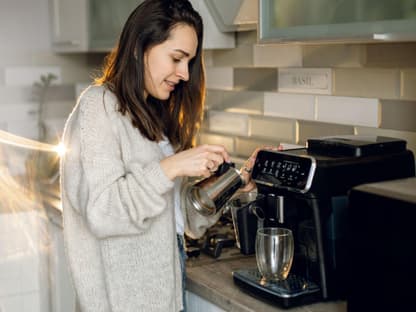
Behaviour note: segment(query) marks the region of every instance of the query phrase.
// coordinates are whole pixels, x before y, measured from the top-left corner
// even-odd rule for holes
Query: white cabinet
[[[115,44],[126,20],[129,15],[137,5],[144,0],[125,0],[121,1],[107,0],[49,0],[50,11],[52,30],[52,47],[55,52],[107,52],[111,50]],[[190,0],[195,9],[201,14],[204,24],[204,40],[203,47],[206,49],[222,49],[235,47],[235,37],[234,33],[224,33],[220,31],[206,5],[205,1],[201,0]]]
[[[220,30],[225,32],[234,31],[245,31],[257,29],[258,15],[258,0],[204,0],[207,6]]]
[[[123,25],[131,11],[142,1],[134,0],[112,1],[114,0],[49,0],[51,20],[52,20],[52,44],[54,52],[106,52],[111,50],[115,43],[121,31]]]
[[[46,225],[44,219],[39,212],[35,210],[35,205],[30,207],[31,203],[21,198],[18,200],[12,200],[10,202],[18,201],[22,207],[18,207],[20,205],[13,205],[4,198],[0,198],[1,207],[0,220],[0,311],[9,312],[51,312],[49,305],[49,286],[47,276],[47,238],[45,228]],[[27,211],[19,211],[20,208],[25,208],[30,209]],[[9,191],[8,194],[14,194]]]
[[[235,48],[235,32],[227,33],[221,32],[207,6],[207,2],[204,0],[190,0],[195,10],[197,10],[201,16],[203,20],[204,28],[204,32],[203,49],[220,49]]]
[[[186,291],[187,311],[188,312],[224,312],[226,311],[196,294],[192,292],[188,291]]]
[[[88,18],[87,20],[88,12],[88,0],[49,0],[52,32],[52,45],[55,52],[74,52],[87,51],[88,47]]]

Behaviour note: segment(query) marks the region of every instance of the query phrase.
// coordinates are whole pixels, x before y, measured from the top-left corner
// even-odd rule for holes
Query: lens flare
[[[60,143],[54,147],[55,152],[61,157],[65,154],[67,150],[64,144],[62,142]]]
[[[0,142],[5,144],[22,148],[41,151],[50,152],[59,152],[63,150],[63,147],[57,147],[61,145],[60,143],[58,146],[54,145],[33,140],[16,135],[10,133],[2,130],[0,130]]]
[[[51,212],[62,210],[60,198],[59,175],[59,158],[65,153],[66,149],[62,143],[55,145],[26,138],[4,131],[0,130],[0,212],[6,214],[9,220],[13,220],[14,231],[23,237],[21,243],[30,246],[30,253],[35,254],[47,252],[49,247],[50,237],[46,225],[53,221],[51,217]],[[2,252],[9,261],[24,256],[19,251],[21,247],[14,243],[7,246],[1,245]],[[37,238],[32,235],[33,229],[37,229]]]

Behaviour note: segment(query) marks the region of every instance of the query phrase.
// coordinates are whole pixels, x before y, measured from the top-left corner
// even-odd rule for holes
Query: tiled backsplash
[[[350,134],[377,135],[407,139],[408,147],[416,153],[416,43],[344,44],[310,45],[288,44],[257,45],[255,32],[238,32],[237,37],[237,45],[235,49],[206,51],[207,78],[207,114],[200,138],[200,143],[223,143],[235,157],[247,157],[256,146],[271,144],[277,145],[282,142],[303,145],[309,137]]]
[[[205,59],[207,79],[206,116],[199,142],[224,144],[235,157],[248,157],[250,146],[285,143],[304,145],[308,137],[342,134],[374,134],[402,138],[408,140],[408,147],[416,153],[416,47],[416,43],[344,44],[272,44],[260,45],[256,43],[256,31],[236,32],[236,48],[205,51]],[[31,70],[58,69],[63,84],[50,89],[48,93],[47,117],[54,128],[65,119],[75,103],[74,86],[78,81],[87,82],[98,71],[104,54],[72,55],[56,55],[37,53],[29,64],[16,66]],[[5,66],[0,75],[0,107],[9,104],[35,102],[31,96],[32,86],[6,86],[6,69],[17,65]],[[12,129],[4,118],[0,118],[2,129]]]

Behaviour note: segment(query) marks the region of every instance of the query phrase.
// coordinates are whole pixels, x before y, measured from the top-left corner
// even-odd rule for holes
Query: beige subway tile
[[[323,96],[317,96],[316,113],[316,121],[348,125],[369,126],[378,127],[380,123],[380,104],[378,99],[367,98],[349,97]]]
[[[414,42],[408,43],[390,43],[370,44],[366,45],[367,55],[366,67],[416,67],[416,43]]]
[[[263,114],[263,110],[264,96],[263,92],[249,91],[223,91],[223,109],[229,112],[234,112],[239,113],[261,115]]]
[[[277,84],[278,86],[277,77],[278,73],[276,68],[234,68],[234,88],[238,90],[245,90],[268,91],[277,91]]]
[[[62,82],[61,68],[58,66],[7,66],[5,69],[5,82],[6,86],[32,86],[36,82],[40,81],[41,76],[49,73],[54,75],[56,77],[56,81],[53,82],[58,84]]]
[[[253,46],[254,52],[254,66],[259,67],[302,67],[302,47],[298,45],[271,44],[263,45],[258,44]]]
[[[234,138],[232,137],[204,132],[200,132],[198,140],[200,145],[201,144],[208,144],[223,145],[229,153],[235,153],[234,142]]]
[[[43,65],[57,64],[61,67],[62,83],[66,83],[91,82],[93,77],[100,76],[102,64],[107,53],[67,54],[41,53],[37,53],[31,56],[31,59],[34,64],[45,64]]]
[[[227,66],[239,67],[252,66],[253,64],[253,45],[243,45],[233,49],[213,50],[213,62],[214,66],[218,66],[218,67],[222,66],[226,67]]]
[[[416,132],[402,131],[393,130],[376,128],[368,127],[356,127],[355,130],[356,134],[360,135],[373,136],[373,135],[378,136],[382,136],[401,139],[406,140],[407,144],[407,148],[413,152],[416,156]]]
[[[247,114],[262,115],[263,113],[263,103],[264,97],[263,92],[251,91],[241,91],[227,90],[211,89],[207,89],[206,102],[206,110],[223,110],[228,112],[241,113]]]
[[[212,50],[203,50],[203,58],[205,66],[209,66],[212,67],[214,66],[213,59],[213,55]]]
[[[380,128],[397,130],[408,131],[416,131],[416,101],[385,100],[380,100],[381,106],[382,115]]]
[[[366,59],[366,51],[364,45],[359,45],[337,44],[332,45],[307,45],[303,46],[303,66],[306,67],[362,67]]]
[[[208,110],[213,110],[211,109],[218,110],[223,110],[223,99],[225,90],[217,89],[207,89],[206,91],[205,104],[205,109]]]
[[[264,94],[264,115],[269,116],[298,119],[314,120],[314,116],[315,96],[311,95],[301,94],[296,94],[274,93],[268,92]]]
[[[235,165],[235,168],[239,169],[240,168],[246,163],[248,157],[243,156],[243,157],[231,155],[231,163],[232,161]]]
[[[33,87],[31,86],[2,86],[0,83],[0,105],[3,104],[10,104],[20,102],[34,101],[34,96]]]
[[[257,30],[252,30],[254,31],[242,31],[236,32],[236,45],[239,46],[248,45],[252,45],[257,43]]]
[[[234,80],[233,73],[234,75],[233,68],[231,67],[207,67],[206,70],[206,84],[207,88],[216,89],[214,88],[221,89],[233,89]]]
[[[402,99],[411,100],[416,100],[416,69],[407,69],[401,71],[401,97]]]
[[[209,129],[212,132],[216,132],[246,136],[248,135],[248,115],[242,114],[232,113],[220,111],[208,111]]]
[[[354,134],[354,126],[348,126],[336,124],[325,123],[304,121],[298,121],[298,144],[305,144],[308,138],[317,137],[337,135]]]
[[[328,68],[279,68],[278,73],[278,88],[279,92],[296,93],[319,94],[332,94],[332,69]]]
[[[48,101],[44,103],[44,118],[48,119],[51,118],[64,118],[66,119],[72,111],[77,101],[73,100],[55,100],[53,101]]]
[[[253,152],[256,148],[266,146],[277,146],[281,143],[280,142],[279,140],[264,140],[244,138],[238,138],[240,137],[236,138],[236,154],[242,156],[249,157]]]
[[[5,70],[4,68],[0,68],[0,86],[4,86],[5,84]]]
[[[374,97],[390,99],[398,99],[400,96],[400,72],[396,69],[358,69],[336,68],[333,73],[334,75],[334,95],[345,96],[368,97]]]
[[[37,118],[39,110],[39,103],[32,101],[28,101],[24,102],[16,103],[17,102],[9,103],[0,103],[0,121],[8,122],[13,123],[17,123],[17,126],[22,126],[18,123],[24,122],[28,122],[32,120],[37,122]]]
[[[296,124],[295,120],[281,118],[259,117],[251,117],[249,123],[249,135],[256,137],[263,137],[269,139],[294,142],[296,138]]]

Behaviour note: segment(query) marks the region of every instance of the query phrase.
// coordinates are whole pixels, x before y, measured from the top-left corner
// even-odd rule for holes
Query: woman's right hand
[[[210,145],[204,144],[175,154],[163,159],[160,164],[167,177],[172,180],[178,176],[199,177],[199,176],[208,177],[219,168],[217,167],[224,162],[230,162],[230,157],[224,146],[218,145]]]

